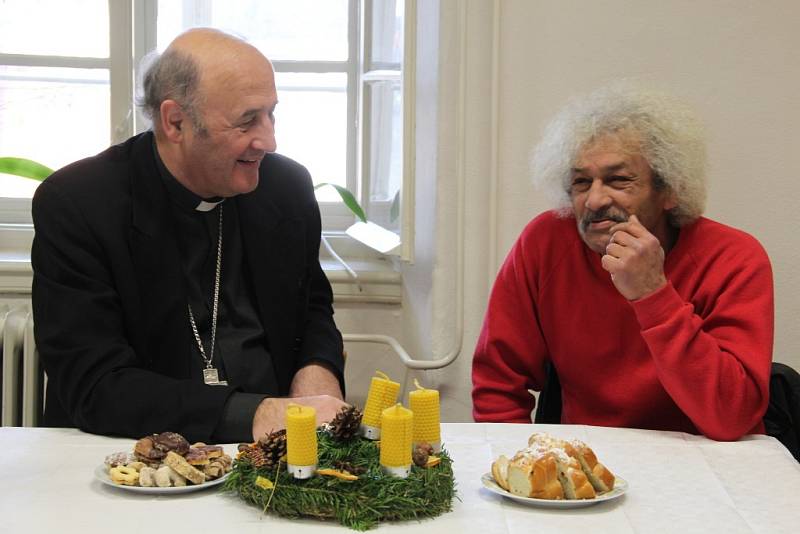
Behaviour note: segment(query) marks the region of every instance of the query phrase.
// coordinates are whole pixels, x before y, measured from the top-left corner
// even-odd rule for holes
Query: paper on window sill
[[[400,237],[396,234],[372,222],[358,222],[346,229],[346,234],[358,241],[374,249],[383,254],[398,254],[400,245]]]

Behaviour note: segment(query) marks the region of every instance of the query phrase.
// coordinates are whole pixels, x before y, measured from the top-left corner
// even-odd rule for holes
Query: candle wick
[[[417,378],[414,378],[414,383],[415,387],[419,390],[423,390],[425,389],[424,387],[420,385]]]
[[[377,370],[376,373],[377,376],[381,378],[386,380],[390,380],[389,376],[384,373],[381,371]]]

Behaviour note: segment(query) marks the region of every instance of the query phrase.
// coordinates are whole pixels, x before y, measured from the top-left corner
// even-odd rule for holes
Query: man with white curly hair
[[[478,421],[529,422],[534,400],[527,390],[541,390],[546,381],[546,366],[552,366],[561,382],[563,423],[673,430],[703,434],[715,440],[734,440],[748,433],[763,433],[773,341],[773,285],[770,263],[762,245],[746,233],[702,217],[705,201],[705,152],[701,125],[684,104],[667,95],[641,90],[629,84],[619,84],[598,91],[567,106],[548,126],[533,156],[534,179],[555,201],[556,209],[539,215],[527,225],[503,264],[493,288],[472,364],[474,417]]]

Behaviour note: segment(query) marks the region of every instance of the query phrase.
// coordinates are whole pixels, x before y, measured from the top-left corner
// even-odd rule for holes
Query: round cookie
[[[123,466],[118,466],[110,469],[109,471],[109,475],[113,483],[120,485],[134,486],[138,484],[139,478],[139,473],[134,469]]]

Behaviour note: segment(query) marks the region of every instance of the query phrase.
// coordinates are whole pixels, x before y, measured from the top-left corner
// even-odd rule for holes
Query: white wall
[[[444,0],[419,2],[421,22],[438,23],[439,45],[435,60],[425,54],[417,73],[423,112],[418,109],[417,218],[417,264],[405,269],[401,340],[416,357],[438,358],[460,345],[461,353],[455,364],[444,371],[428,373],[427,382],[442,389],[444,420],[470,420],[470,357],[480,327],[491,282],[503,258],[525,223],[547,206],[529,184],[528,155],[546,121],[573,94],[584,93],[618,77],[642,77],[689,99],[709,127],[710,185],[708,216],[752,233],[760,239],[772,259],[776,288],[776,328],[775,359],[800,369],[800,330],[794,326],[800,310],[799,246],[800,211],[794,206],[800,173],[798,124],[800,120],[800,2],[785,0],[758,2],[743,0],[672,0],[668,2],[633,0],[576,1],[556,0]],[[464,322],[459,322],[459,291],[463,300]],[[463,283],[459,283],[458,268],[463,249]],[[431,83],[441,89],[433,98]],[[431,40],[430,31],[420,39]]]

